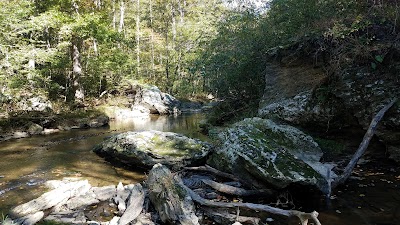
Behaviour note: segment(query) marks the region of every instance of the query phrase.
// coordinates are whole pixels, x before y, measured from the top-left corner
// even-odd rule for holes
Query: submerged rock
[[[237,123],[226,129],[217,136],[218,140],[221,144],[215,150],[208,161],[210,165],[224,171],[230,172],[241,178],[250,182],[259,187],[272,186],[281,189],[295,183],[316,187],[323,192],[327,192],[328,182],[325,176],[327,169],[323,164],[319,162],[322,152],[317,143],[308,135],[296,128],[288,125],[277,124],[270,120],[258,118],[249,118]]]
[[[205,142],[196,139],[192,139],[176,133],[155,131],[145,131],[141,132],[128,132],[116,135],[106,140],[102,143],[94,148],[94,152],[109,159],[118,161],[131,166],[137,166],[146,168],[150,168],[157,163],[161,163],[168,166],[176,168],[196,163],[205,159],[211,149],[211,145]]]

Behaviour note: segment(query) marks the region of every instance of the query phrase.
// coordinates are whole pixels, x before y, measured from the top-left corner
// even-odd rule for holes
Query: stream
[[[142,171],[130,171],[123,168],[113,166],[108,162],[91,151],[94,146],[102,141],[108,136],[127,131],[157,130],[181,133],[190,137],[203,139],[207,137],[199,133],[198,126],[198,122],[203,118],[203,114],[184,114],[176,117],[172,116],[154,116],[123,120],[125,121],[111,121],[109,126],[100,128],[84,130],[73,130],[45,136],[35,136],[28,138],[7,141],[0,143],[0,213],[6,214],[10,208],[33,199],[41,195],[45,191],[44,182],[55,179],[61,179],[65,177],[77,177],[88,180],[94,186],[116,185],[120,181],[125,184],[134,183],[141,181],[145,179],[145,173]]]
[[[6,214],[12,207],[36,198],[45,192],[44,182],[55,179],[61,179],[65,177],[76,177],[88,180],[94,186],[116,185],[120,181],[126,184],[139,182],[145,179],[145,171],[130,171],[126,169],[114,166],[92,152],[92,148],[108,136],[126,131],[156,130],[178,132],[193,138],[206,139],[205,135],[199,134],[198,123],[205,116],[201,114],[184,114],[176,117],[170,116],[156,116],[119,121],[112,121],[108,127],[84,130],[73,130],[56,134],[19,139],[0,143],[0,213]],[[368,162],[357,167],[346,185],[333,192],[329,205],[323,197],[311,200],[312,204],[297,209],[307,211],[314,209],[321,213],[319,218],[323,225],[395,225],[400,223],[400,169],[390,162],[378,163]],[[297,220],[295,220],[289,224],[297,224]],[[274,225],[275,221],[267,224]]]

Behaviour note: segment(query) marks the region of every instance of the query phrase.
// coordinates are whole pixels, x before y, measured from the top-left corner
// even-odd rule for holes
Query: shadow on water
[[[56,134],[19,139],[0,143],[0,212],[7,212],[11,207],[30,200],[38,196],[44,192],[43,183],[48,180],[57,179],[61,179],[64,177],[80,177],[88,180],[92,185],[97,186],[116,184],[120,181],[126,184],[138,182],[146,178],[143,171],[133,171],[111,165],[111,164],[91,151],[94,146],[102,141],[108,136],[126,131],[136,131],[151,130],[168,131],[181,133],[190,137],[204,139],[205,137],[198,132],[198,123],[204,116],[200,114],[185,114],[177,117],[169,116],[155,116],[119,121],[112,121],[109,127],[85,130],[73,130]]]

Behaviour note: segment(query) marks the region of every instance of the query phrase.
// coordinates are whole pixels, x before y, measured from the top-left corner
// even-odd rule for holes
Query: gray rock
[[[134,101],[134,106],[142,106],[150,111],[151,114],[162,114],[160,115],[169,114],[175,114],[180,113],[179,107],[180,103],[177,99],[170,95],[166,93],[161,92],[158,87],[154,86],[136,85],[134,88],[136,93]]]
[[[107,116],[99,116],[99,117],[91,119],[89,122],[88,126],[92,128],[101,127],[107,125],[109,122],[109,117]]]
[[[250,118],[234,124],[218,135],[218,140],[221,144],[215,150],[208,161],[210,165],[219,169],[233,174],[261,188],[272,185],[277,188],[284,188],[293,183],[316,187],[323,192],[327,191],[328,184],[325,165],[319,162],[322,152],[318,145],[312,138],[296,128],[286,125],[277,124],[272,121],[259,118]]]
[[[95,147],[94,151],[98,154],[129,165],[139,166],[149,168],[158,163],[162,163],[168,166],[175,167],[177,168],[191,164],[204,159],[211,149],[211,145],[207,143],[178,134],[170,132],[150,131],[145,131],[141,132],[128,132],[116,135],[106,140],[102,143]]]
[[[33,123],[29,126],[28,130],[28,133],[31,135],[36,135],[40,134],[43,130],[43,127],[38,124],[34,123]]]
[[[175,181],[173,176],[169,169],[164,166],[160,164],[156,164],[149,173],[147,181],[148,186],[149,190],[149,196],[152,203],[156,209],[161,219],[165,223],[173,224],[192,225],[197,225],[199,224],[197,216],[195,214],[195,208],[194,204],[192,200],[186,191]]]
[[[17,105],[17,106],[20,110],[27,111],[45,111],[52,110],[52,105],[50,101],[44,97],[42,96],[34,96],[36,97],[32,97],[24,98],[20,99]]]
[[[28,132],[26,132],[16,131],[15,133],[14,131],[12,138],[18,139],[21,138],[29,137],[29,136]]]

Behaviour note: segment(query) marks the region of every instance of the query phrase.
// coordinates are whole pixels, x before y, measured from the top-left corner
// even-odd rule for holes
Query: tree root
[[[188,192],[192,200],[203,206],[215,207],[228,208],[238,208],[236,207],[254,210],[262,211],[278,215],[289,217],[295,216],[300,219],[302,225],[307,225],[309,220],[313,221],[315,225],[322,225],[318,219],[318,212],[314,211],[310,213],[307,213],[295,210],[287,210],[276,208],[266,205],[250,203],[238,203],[232,202],[228,203],[222,202],[215,202],[205,199],[201,197],[192,190],[185,185],[184,185],[182,181],[179,177],[175,176],[174,178],[177,183]]]

